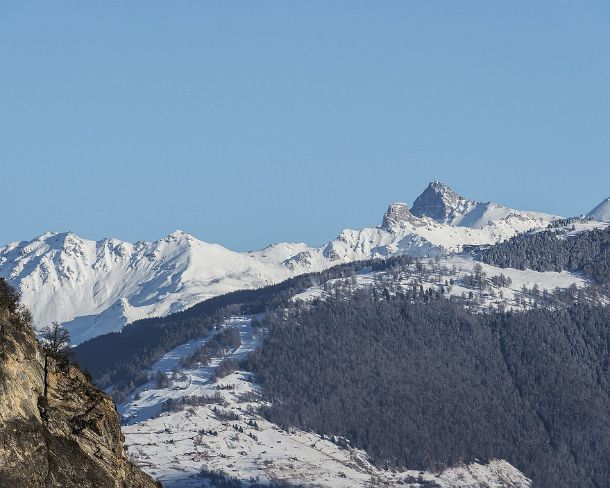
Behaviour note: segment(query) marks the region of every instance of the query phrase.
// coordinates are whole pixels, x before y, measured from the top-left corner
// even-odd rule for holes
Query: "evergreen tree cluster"
[[[230,358],[226,358],[216,367],[211,379],[214,383],[238,370],[240,366],[239,362],[235,360]]]
[[[212,357],[222,355],[231,350],[238,348],[241,344],[241,340],[239,332],[236,328],[226,328],[221,330],[203,345],[199,347],[191,354],[181,359],[180,364],[183,368],[192,368],[198,365],[204,366],[208,365]]]
[[[564,231],[551,230],[517,235],[509,240],[477,251],[478,259],[486,263],[505,268],[530,269],[538,271],[559,271],[566,270],[574,272],[583,272],[599,284],[605,284],[610,283],[610,227],[581,232],[575,235],[567,235]]]
[[[0,309],[4,309],[12,313],[16,313],[18,309],[19,305],[20,295],[19,291],[11,286],[5,279],[0,277]]]
[[[268,482],[261,482],[258,477],[256,478],[252,477],[248,480],[243,480],[236,478],[221,470],[209,470],[205,468],[202,468],[199,474],[200,478],[208,483],[211,488],[288,488],[305,488],[305,485],[283,482],[276,482],[272,481]]]

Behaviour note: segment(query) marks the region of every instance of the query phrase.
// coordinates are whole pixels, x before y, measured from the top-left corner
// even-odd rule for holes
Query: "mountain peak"
[[[411,213],[418,217],[427,216],[443,223],[451,223],[456,216],[463,214],[473,208],[477,203],[467,199],[459,195],[447,185],[439,181],[432,181],[423,192],[414,202]]]
[[[41,234],[34,239],[35,240],[39,241],[43,241],[58,234],[58,232],[54,231],[48,231]]]
[[[45,232],[29,242],[25,242],[23,243],[36,246],[39,245],[47,246],[52,249],[61,250],[71,249],[81,244],[83,240],[72,231],[66,231],[64,232]]]
[[[191,242],[195,241],[195,237],[187,232],[180,230],[175,230],[162,240],[168,242]]]
[[[599,221],[606,222],[610,222],[610,197],[608,197],[587,214],[587,216],[594,220]]]
[[[457,195],[457,193],[450,187],[446,184],[438,180],[434,180],[429,183],[427,188],[426,190],[430,189],[437,192],[445,194],[450,194]]]
[[[169,237],[177,238],[182,237],[192,237],[192,235],[187,232],[183,231],[179,229],[174,230],[176,231],[171,232],[168,236]]]

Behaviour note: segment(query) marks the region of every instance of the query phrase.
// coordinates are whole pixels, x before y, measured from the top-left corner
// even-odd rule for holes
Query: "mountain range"
[[[15,242],[0,248],[0,275],[21,291],[24,303],[32,311],[36,325],[40,328],[58,320],[70,330],[74,342],[79,343],[100,334],[119,330],[126,324],[142,318],[165,315],[185,309],[204,299],[239,289],[257,288],[303,273],[322,270],[338,264],[364,259],[402,254],[430,256],[459,252],[467,245],[493,244],[531,230],[544,228],[561,216],[537,212],[517,210],[492,202],[482,203],[462,197],[445,184],[436,181],[430,183],[410,208],[406,203],[390,203],[380,226],[355,230],[343,230],[337,238],[320,247],[313,247],[303,243],[277,243],[258,251],[236,252],[217,244],[206,243],[185,232],[177,231],[157,241],[132,243],[110,238],[97,241],[84,239],[71,232],[47,232],[29,241]],[[586,215],[593,220],[610,221],[610,198]]]

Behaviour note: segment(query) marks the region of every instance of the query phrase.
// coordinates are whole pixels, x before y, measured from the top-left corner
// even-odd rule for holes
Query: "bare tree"
[[[41,343],[45,353],[44,362],[44,395],[45,403],[48,396],[48,391],[49,357],[61,357],[65,359],[67,356],[65,353],[66,349],[70,344],[70,336],[68,331],[57,322],[53,322],[51,326],[45,327],[42,331],[42,339]],[[45,410],[43,416],[44,422],[48,421]]]
[[[43,347],[48,354],[55,355],[60,355],[70,344],[70,335],[68,330],[63,327],[57,322],[53,322],[51,326],[47,326],[42,331],[42,339]]]

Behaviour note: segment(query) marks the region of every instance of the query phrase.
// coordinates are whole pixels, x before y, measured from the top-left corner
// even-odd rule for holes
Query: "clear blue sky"
[[[0,174],[2,206],[0,243],[31,238],[47,230],[72,230],[88,238],[156,239],[177,228],[240,251],[282,240],[321,243],[335,237],[340,229],[379,224],[389,201],[412,201],[432,179],[441,179],[469,198],[569,215],[585,212],[610,194],[610,5],[607,1],[378,1],[213,1],[0,1]]]

